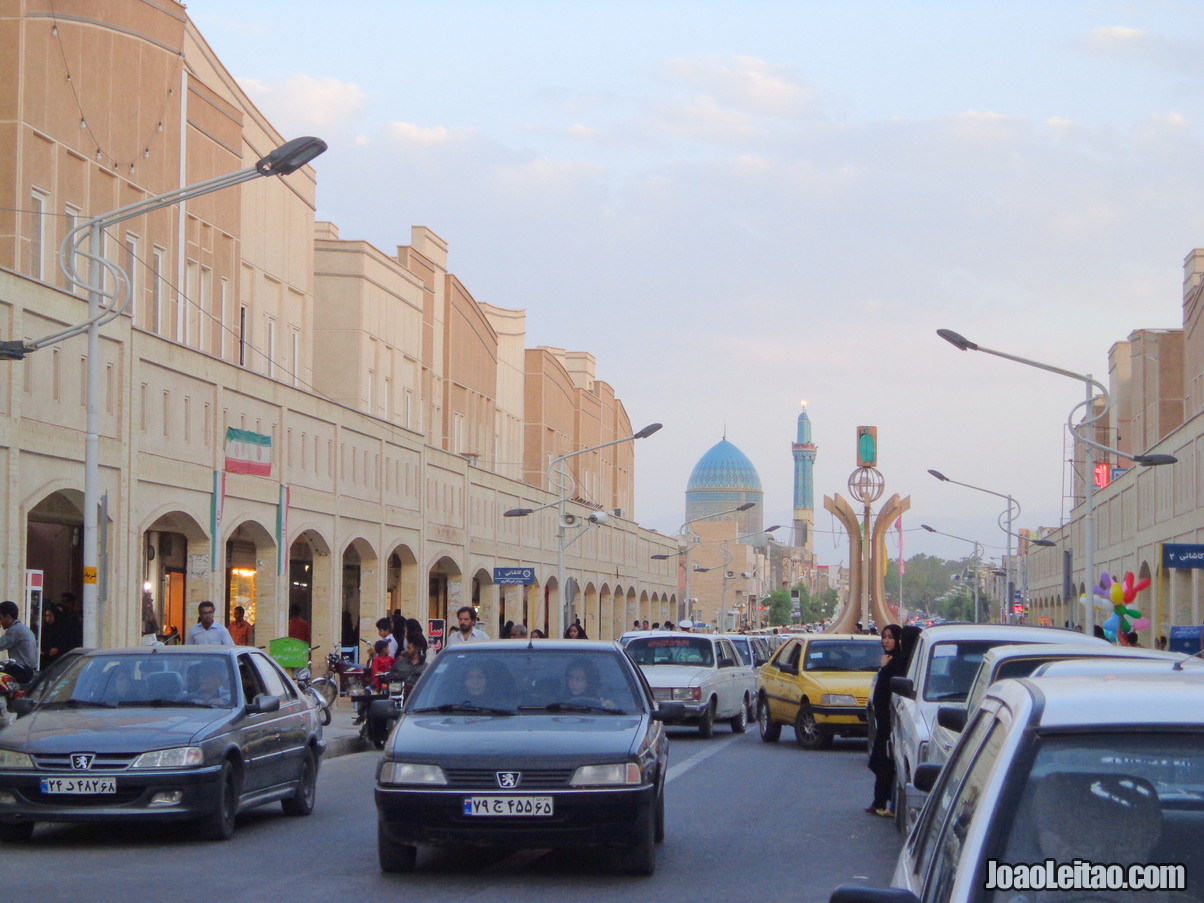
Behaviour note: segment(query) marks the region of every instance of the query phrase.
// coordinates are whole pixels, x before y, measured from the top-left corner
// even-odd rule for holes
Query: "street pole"
[[[1006,597],[1000,622],[1002,624],[1007,624],[1010,620],[1009,615],[1012,608],[1014,595],[1012,542],[1013,538],[1013,500],[1009,493],[1007,497],[1008,504],[1007,517],[1007,564],[1005,568],[1005,577]]]
[[[1093,635],[1095,626],[1094,585],[1094,572],[1095,568],[1094,507],[1095,487],[1094,476],[1095,448],[1090,444],[1084,443],[1084,503],[1085,509],[1083,526],[1084,534],[1084,561],[1086,610],[1084,614],[1084,631],[1086,635]],[[1093,385],[1091,381],[1091,374],[1087,374],[1085,401],[1087,406],[1086,415],[1089,422],[1088,429],[1092,426],[1090,409],[1094,400]]]
[[[99,258],[103,251],[104,229],[100,222],[94,222],[89,231],[89,251],[92,256],[89,262],[89,323],[87,331],[85,458],[84,465],[83,572],[82,600],[83,644],[86,649],[99,647],[98,574],[99,559],[98,518],[100,500],[99,461],[99,417],[98,410],[100,359],[99,346],[99,321],[101,314],[102,273]]]
[[[870,588],[873,577],[871,573],[872,561],[872,529],[871,524],[872,512],[871,503],[867,499],[864,510],[864,526],[862,577],[862,616],[861,623],[863,631],[868,631],[870,624],[870,613],[871,609]]]

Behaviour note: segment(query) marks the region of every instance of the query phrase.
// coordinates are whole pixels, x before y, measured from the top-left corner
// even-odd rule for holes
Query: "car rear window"
[[[742,637],[733,637],[731,640],[732,644],[744,665],[749,666],[753,664],[751,652],[749,646],[749,639]]]
[[[815,672],[825,671],[832,672],[877,672],[881,666],[883,651],[880,643],[867,641],[813,641],[808,644],[804,661],[804,670]]]
[[[677,635],[661,637],[646,637],[633,639],[625,648],[628,655],[637,665],[673,665],[682,664],[709,667],[714,665],[713,645],[710,639]]]
[[[927,680],[924,689],[925,701],[954,702],[964,702],[979,670],[985,653],[996,646],[1003,645],[1006,641],[962,640],[939,642],[933,646],[929,659]]]
[[[578,651],[529,648],[524,646],[514,650],[464,650],[454,647],[440,653],[412,694],[407,707],[407,712],[485,710],[491,713],[526,715],[558,710],[591,709],[601,714],[643,712],[642,696],[632,669],[618,654],[607,651]]]
[[[204,655],[99,655],[80,657],[49,685],[39,701],[43,705],[114,707],[129,706],[187,706],[228,707],[233,704],[233,685],[229,660],[226,656]]]

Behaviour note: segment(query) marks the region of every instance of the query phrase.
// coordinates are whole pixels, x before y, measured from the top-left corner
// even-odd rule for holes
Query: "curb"
[[[323,758],[327,760],[368,750],[369,746],[361,736],[356,734],[334,737],[327,739],[327,746]]]

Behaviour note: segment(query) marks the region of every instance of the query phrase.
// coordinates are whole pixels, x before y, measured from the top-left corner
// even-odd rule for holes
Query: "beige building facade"
[[[448,269],[448,242],[422,226],[392,256],[314,219],[317,174],[308,167],[286,178],[260,179],[119,225],[108,235],[102,253],[132,276],[133,308],[101,331],[101,488],[107,504],[102,551],[101,644],[136,643],[152,617],[160,630],[187,631],[200,600],[213,599],[222,618],[237,604],[246,608],[260,645],[285,632],[290,604],[312,622],[314,644],[336,647],[352,634],[372,638],[371,623],[393,609],[418,619],[444,618],[462,603],[478,604],[487,633],[511,619],[557,632],[562,617],[554,513],[503,519],[504,510],[553,502],[545,474],[549,458],[631,434],[627,413],[586,352],[525,348],[525,313],[481,304]],[[178,2],[21,0],[0,5],[0,251],[0,337],[34,339],[86,318],[86,300],[57,271],[56,248],[71,224],[145,197],[246,167],[284,140],[238,88]],[[48,601],[80,592],[86,342],[75,337],[0,366],[0,593],[23,600],[31,571],[41,573]],[[578,587],[576,609],[591,636],[612,637],[635,617],[666,618],[678,605],[673,564],[650,559],[677,546],[632,519],[633,449],[629,443],[574,459],[571,510],[606,510],[613,518],[569,547],[566,572]],[[261,475],[230,468],[230,429],[270,441],[270,471]],[[534,586],[495,586],[493,568],[534,567]]]
[[[1185,259],[1182,328],[1136,330],[1109,352],[1110,393],[1113,403],[1107,424],[1097,429],[1098,440],[1129,454],[1171,454],[1179,460],[1173,465],[1135,468],[1130,459],[1109,460],[1108,484],[1095,493],[1096,574],[1083,572],[1083,471],[1081,450],[1075,454],[1076,502],[1070,522],[1059,529],[1039,532],[1057,544],[1049,548],[1030,546],[1017,562],[1028,581],[1030,621],[1082,622],[1083,608],[1076,600],[1106,572],[1118,578],[1129,572],[1151,581],[1150,588],[1140,593],[1135,606],[1152,620],[1140,642],[1148,646],[1175,627],[1202,624],[1204,580],[1199,569],[1162,566],[1162,546],[1167,543],[1204,544],[1204,267],[1204,249],[1194,249]]]

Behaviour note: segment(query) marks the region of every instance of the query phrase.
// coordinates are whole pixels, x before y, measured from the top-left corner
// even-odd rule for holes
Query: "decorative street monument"
[[[879,628],[894,621],[885,601],[885,578],[888,560],[885,538],[890,527],[910,506],[910,497],[901,498],[897,493],[887,498],[875,518],[872,505],[882,497],[885,487],[884,477],[877,469],[877,429],[872,426],[858,426],[857,431],[857,468],[849,477],[848,488],[851,496],[862,505],[861,517],[842,496],[824,497],[824,507],[841,521],[849,535],[849,596],[827,632],[855,633],[858,621],[867,629],[871,621]]]

